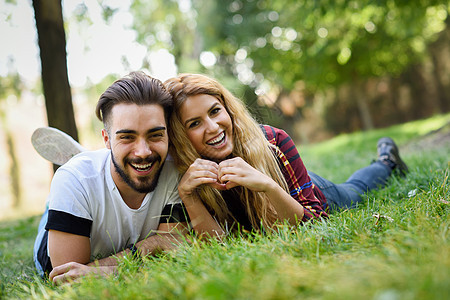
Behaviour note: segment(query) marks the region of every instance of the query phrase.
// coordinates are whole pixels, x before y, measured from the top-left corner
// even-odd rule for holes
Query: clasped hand
[[[266,192],[267,190],[274,181],[269,177],[257,170],[239,157],[230,159],[224,160],[218,164],[212,161],[203,159],[196,159],[186,172],[180,182],[179,187],[179,192],[182,199],[191,195],[194,189],[203,184],[207,184],[219,190],[226,190],[238,186],[242,186],[257,192]]]

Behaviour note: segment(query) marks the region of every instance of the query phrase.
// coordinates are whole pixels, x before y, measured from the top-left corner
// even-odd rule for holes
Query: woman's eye
[[[215,109],[211,110],[211,114],[213,115],[219,113],[220,112],[220,108],[213,108]]]
[[[188,126],[188,128],[192,128],[196,127],[199,123],[198,121],[193,121],[195,122],[191,122]]]

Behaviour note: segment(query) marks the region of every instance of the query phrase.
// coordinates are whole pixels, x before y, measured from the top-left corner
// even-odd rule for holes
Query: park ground
[[[448,114],[378,130],[342,135],[324,142],[299,148],[307,168],[337,182],[345,180],[353,170],[364,166],[374,158],[376,141],[384,135],[392,136],[399,144],[403,158],[408,163],[410,171],[407,177],[393,177],[388,186],[378,191],[367,194],[363,205],[358,208],[331,215],[329,220],[292,228],[281,224],[277,231],[264,234],[230,236],[222,242],[207,243],[197,240],[192,244],[183,244],[177,251],[146,259],[141,263],[127,259],[121,260],[118,275],[108,278],[86,278],[74,284],[57,287],[37,277],[33,270],[32,251],[39,215],[0,222],[0,298],[61,299],[98,299],[107,297],[113,299],[313,299],[446,299],[450,294],[449,183],[450,155],[450,116]]]

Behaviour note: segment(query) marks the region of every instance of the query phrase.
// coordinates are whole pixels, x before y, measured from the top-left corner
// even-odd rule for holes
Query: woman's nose
[[[208,118],[206,122],[206,126],[208,131],[211,132],[216,132],[219,127],[218,123],[212,119],[210,118]]]

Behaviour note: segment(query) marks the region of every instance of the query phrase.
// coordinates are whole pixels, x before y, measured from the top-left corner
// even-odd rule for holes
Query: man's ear
[[[107,129],[102,129],[102,135],[106,148],[111,149],[110,139],[107,131],[105,130]]]

